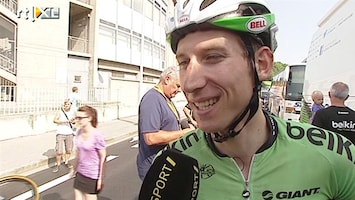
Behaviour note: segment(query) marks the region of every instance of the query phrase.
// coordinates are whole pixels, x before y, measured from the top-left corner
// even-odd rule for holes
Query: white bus
[[[274,77],[270,88],[269,95],[269,111],[283,119],[287,120],[298,121],[300,117],[301,107],[302,107],[303,89],[306,63],[296,63],[287,66],[284,71]]]
[[[355,65],[354,61],[355,33],[355,0],[340,0],[334,6],[323,18],[320,22],[318,30],[314,34],[310,45],[305,76],[304,95],[306,102],[312,102],[311,95],[314,90],[319,90],[323,92],[324,96],[324,104],[330,104],[328,96],[328,92],[332,84],[339,81],[347,83],[349,85],[350,93],[350,97],[347,99],[346,104],[349,108],[355,109]]]

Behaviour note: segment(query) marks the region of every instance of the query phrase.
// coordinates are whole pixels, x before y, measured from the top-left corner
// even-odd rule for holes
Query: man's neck
[[[331,106],[342,107],[346,107],[345,104],[346,103],[342,100],[340,100],[334,99],[336,100],[331,100]]]
[[[216,149],[222,153],[234,159],[245,178],[245,179],[249,179],[249,172],[252,160],[254,155],[268,140],[271,136],[271,132],[270,128],[262,111],[259,109],[252,119],[248,123],[243,129],[240,134],[222,143],[215,142]]]
[[[167,97],[165,93],[164,92],[164,87],[162,83],[158,83],[155,87],[167,100],[171,101],[171,99]]]
[[[241,159],[245,162],[249,162],[251,158],[269,138],[271,134],[271,131],[269,126],[262,111],[258,109],[258,112],[254,116],[247,124],[240,133],[240,134],[222,143],[215,142],[216,147],[220,152],[229,156],[230,157],[237,157]]]

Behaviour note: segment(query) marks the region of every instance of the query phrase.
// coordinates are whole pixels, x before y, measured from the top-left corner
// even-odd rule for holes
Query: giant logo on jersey
[[[264,200],[271,200],[275,198],[276,199],[291,199],[298,198],[302,197],[309,196],[319,193],[320,189],[319,187],[315,187],[315,188],[304,189],[300,190],[290,191],[282,191],[276,192],[273,193],[272,191],[268,190],[263,191],[262,194]],[[275,196],[274,194],[275,193]]]

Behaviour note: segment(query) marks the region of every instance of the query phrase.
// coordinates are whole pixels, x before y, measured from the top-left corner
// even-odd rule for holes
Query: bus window
[[[299,63],[286,66],[284,71],[273,77],[273,81],[271,86],[269,90],[269,101],[268,110],[272,113],[278,116],[283,119],[287,120],[298,121],[300,116],[301,106],[302,108],[303,91],[304,79],[305,75],[305,71],[306,63]]]
[[[302,100],[302,96],[304,80],[305,70],[305,66],[299,65],[293,65],[295,66],[290,66],[289,75],[286,87],[286,91],[285,100],[299,101]]]

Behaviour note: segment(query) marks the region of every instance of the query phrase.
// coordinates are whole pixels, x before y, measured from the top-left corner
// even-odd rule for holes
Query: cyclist
[[[174,17],[168,21],[168,38],[179,65],[181,86],[196,117],[199,128],[183,136],[183,138],[170,144],[169,148],[174,148],[198,161],[200,172],[200,180],[197,199],[266,199],[307,199],[328,200],[332,199],[351,200],[355,199],[355,147],[349,140],[335,133],[307,124],[282,120],[263,111],[259,104],[258,92],[261,81],[268,79],[273,67],[273,53],[277,46],[275,35],[277,28],[273,14],[262,0],[182,0],[175,5]],[[169,190],[172,185],[164,184],[159,190]],[[155,169],[153,165],[150,171],[158,171],[162,169]],[[168,182],[170,177],[166,176]]]

